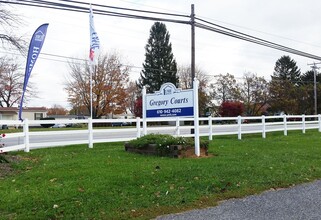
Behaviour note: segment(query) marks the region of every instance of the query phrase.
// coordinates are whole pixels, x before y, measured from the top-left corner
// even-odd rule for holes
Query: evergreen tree
[[[304,113],[301,108],[303,99],[306,99],[306,95],[304,91],[300,87],[301,73],[295,61],[288,56],[283,56],[277,60],[275,65],[274,72],[272,76],[271,75],[272,79],[270,83],[270,99],[269,103],[271,106],[271,110],[276,111],[274,112],[279,112],[283,111],[287,114],[300,114]]]
[[[272,76],[272,81],[273,79],[280,80],[286,80],[291,82],[292,84],[297,85],[298,85],[300,80],[300,76],[301,72],[296,63],[290,56],[283,56],[279,59],[278,59],[275,65],[274,72]]]
[[[312,70],[310,70],[306,72],[301,76],[301,80],[302,84],[313,84],[314,82],[314,71]],[[321,82],[321,73],[316,73],[316,81],[317,83]]]
[[[314,70],[310,70],[306,72],[301,76],[301,81],[302,83],[300,87],[306,92],[307,96],[304,101],[305,101],[302,106],[305,110],[304,114],[311,114],[311,115],[315,113],[314,104],[315,100],[314,95]],[[321,73],[316,72],[316,83],[317,103],[317,112],[320,113],[321,111],[321,84],[320,86],[321,78]]]
[[[143,64],[143,69],[140,76],[138,83],[140,90],[142,87],[147,85],[147,93],[152,93],[159,90],[162,84],[169,82],[173,83],[176,86],[178,86],[178,77],[176,76],[177,70],[177,65],[172,52],[172,46],[169,40],[170,39],[170,35],[167,30],[165,24],[159,22],[155,22],[150,31],[150,35],[147,43],[145,47],[145,61]]]

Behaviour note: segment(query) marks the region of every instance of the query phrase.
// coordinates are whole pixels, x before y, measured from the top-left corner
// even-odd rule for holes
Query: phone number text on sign
[[[174,114],[181,113],[181,109],[166,109],[162,110],[157,110],[157,114]]]
[[[179,108],[163,109],[151,110],[147,110],[147,117],[169,117],[180,116],[184,116],[188,115],[193,114],[193,108],[191,107],[187,107],[185,108]]]

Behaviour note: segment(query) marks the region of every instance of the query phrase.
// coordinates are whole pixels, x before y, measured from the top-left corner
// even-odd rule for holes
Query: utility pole
[[[314,111],[315,115],[319,114],[317,112],[317,92],[316,79],[317,69],[318,69],[320,68],[316,66],[319,64],[321,64],[321,63],[315,63],[311,64],[307,64],[313,69],[314,77]]]
[[[195,17],[194,8],[194,4],[192,4],[191,7],[191,86],[193,89],[193,83],[195,76]]]

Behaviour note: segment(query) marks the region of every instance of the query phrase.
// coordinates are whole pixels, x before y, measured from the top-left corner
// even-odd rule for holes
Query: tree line
[[[289,55],[284,55],[276,61],[274,70],[269,81],[263,77],[251,72],[244,73],[241,79],[237,79],[233,74],[228,73],[215,76],[205,72],[200,66],[196,67],[195,76],[200,81],[199,92],[199,111],[201,116],[213,115],[218,116],[229,116],[246,115],[253,116],[265,114],[314,114],[314,90],[313,83],[314,71],[309,71],[302,73],[294,60]],[[97,75],[101,76],[94,80],[94,114],[96,118],[108,114],[116,114],[128,112],[141,117],[142,111],[141,90],[145,85],[148,93],[158,91],[163,83],[170,82],[180,89],[187,89],[192,87],[191,70],[188,64],[178,66],[172,51],[172,46],[170,42],[170,37],[165,24],[156,21],[151,28],[150,33],[145,49],[145,58],[139,79],[135,82],[127,80],[130,69],[127,65],[123,66],[119,55],[111,54],[102,56],[98,59],[104,62],[97,65]],[[75,106],[79,105],[79,100],[84,100],[83,104],[89,111],[88,88],[88,68],[79,69],[71,66],[73,77],[66,87],[70,98],[70,102]],[[85,83],[87,88],[79,94],[79,84],[75,85],[71,81]],[[87,79],[74,76],[81,72],[86,73]],[[321,93],[321,87],[317,83],[317,94]],[[317,73],[317,82],[319,82],[321,75]],[[321,110],[321,103],[319,102],[317,110]],[[80,94],[88,96],[80,99]]]
[[[216,75],[213,79],[212,73],[206,73],[200,66],[196,67],[195,75],[199,82],[199,111],[201,116],[211,115],[216,116],[256,115],[269,114],[278,114],[282,112],[288,114],[314,114],[314,71],[309,71],[302,73],[294,60],[289,55],[284,55],[276,61],[274,70],[269,81],[263,77],[251,72],[244,73],[241,79],[237,78],[232,74],[228,73]],[[141,117],[141,87],[146,86],[148,94],[157,91],[164,82],[172,82],[177,88],[187,89],[192,87],[191,70],[188,64],[178,65],[172,50],[172,45],[170,41],[170,35],[164,23],[156,22],[151,27],[145,50],[145,57],[139,79],[135,81],[129,80],[130,65],[126,65],[120,54],[115,52],[101,53],[98,59],[98,63],[93,74],[93,118],[112,117],[117,114],[128,113]],[[90,65],[86,62],[82,63],[69,61],[69,76],[65,83],[65,90],[68,94],[68,100],[72,108],[68,113],[80,115],[89,115],[90,107]],[[0,107],[9,107],[16,106],[19,102],[22,90],[23,78],[22,70],[15,60],[5,56],[0,58]],[[0,38],[4,46],[10,45],[22,51],[24,50],[22,40],[8,34],[1,34]],[[4,9],[0,9],[0,23],[8,24],[19,23],[16,16],[7,16],[11,13]],[[59,105],[55,105],[49,110],[49,114],[67,114]],[[31,83],[28,88],[29,97],[37,92]],[[318,113],[321,109],[321,101],[318,96]],[[320,94],[321,90],[319,83],[317,83],[317,94]],[[317,73],[317,82],[320,82],[321,75]]]

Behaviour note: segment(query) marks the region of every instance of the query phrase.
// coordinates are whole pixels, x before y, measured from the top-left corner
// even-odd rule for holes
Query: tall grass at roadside
[[[0,180],[0,219],[135,219],[149,219],[162,214],[177,212],[184,210],[215,205],[218,201],[234,197],[240,197],[261,192],[272,188],[287,187],[296,184],[321,178],[321,134],[313,130],[303,134],[294,131],[289,132],[288,136],[283,136],[280,132],[268,134],[266,139],[262,139],[260,135],[243,135],[240,141],[234,136],[223,136],[215,137],[210,143],[209,151],[213,156],[208,158],[186,159],[177,159],[138,155],[125,152],[123,143],[117,143],[95,144],[94,149],[88,149],[86,145],[82,145],[34,150],[29,153],[15,153],[23,160],[14,166],[18,173]]]

